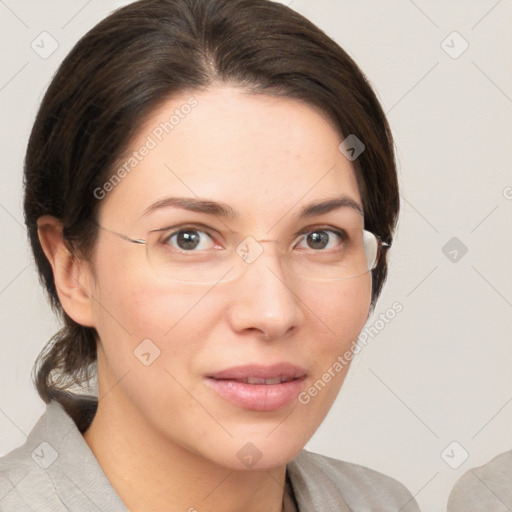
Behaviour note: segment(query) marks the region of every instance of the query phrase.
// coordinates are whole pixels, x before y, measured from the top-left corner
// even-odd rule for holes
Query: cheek
[[[311,309],[322,323],[329,334],[327,338],[327,344],[330,350],[341,350],[346,344],[350,344],[360,333],[367,319],[371,302],[371,295],[372,287],[370,273],[355,279],[346,281],[326,288],[323,292],[316,295],[311,305]]]
[[[102,339],[111,339],[114,333],[122,338],[131,338],[134,342],[153,337],[160,338],[190,310],[196,297],[192,290],[158,279],[146,259],[144,246],[138,246],[114,240],[116,244],[107,242],[98,245],[95,255],[95,285],[93,291],[96,327]]]
[[[189,396],[179,384],[185,385],[192,393],[194,383],[189,377],[195,373],[195,361],[205,347],[215,319],[219,318],[215,301],[201,300],[204,290],[200,293],[196,287],[182,287],[132,274],[129,279],[119,274],[106,276],[98,293],[101,303],[97,307],[98,333],[101,341],[105,362],[103,370],[105,390],[112,388],[120,381],[122,390],[146,416],[168,409],[170,404],[181,407],[182,414],[194,417],[201,414],[190,403]]]
[[[110,370],[117,379],[129,370],[132,376],[140,376],[142,386],[169,379],[169,375],[162,373],[165,369],[182,378],[193,371],[195,358],[203,350],[214,324],[221,316],[222,302],[213,300],[205,292],[204,288],[163,281],[155,277],[150,268],[132,261],[130,265],[113,269],[100,268],[97,277],[95,312],[96,326]],[[154,359],[150,372],[143,364]],[[160,368],[160,372],[155,376],[155,368]]]
[[[339,284],[321,294],[317,295],[311,309],[316,315],[310,317],[313,325],[314,316],[318,317],[315,332],[323,332],[324,336],[315,336],[315,346],[310,355],[314,360],[315,378],[321,378],[327,371],[336,377],[330,379],[328,374],[323,380],[329,380],[326,391],[322,393],[323,398],[317,402],[323,402],[325,407],[330,407],[337,395],[350,366],[353,351],[359,335],[367,320],[371,301],[371,274],[359,277],[355,280]]]

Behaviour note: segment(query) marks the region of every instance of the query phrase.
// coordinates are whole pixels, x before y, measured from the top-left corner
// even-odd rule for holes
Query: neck
[[[155,512],[214,512],[237,512],[241,510],[248,512],[281,512],[286,469],[285,465],[265,471],[239,471],[223,467],[182,447],[152,428],[124,395],[115,388],[104,395],[99,382],[99,400],[97,412],[84,437],[114,489],[131,512],[151,510]]]

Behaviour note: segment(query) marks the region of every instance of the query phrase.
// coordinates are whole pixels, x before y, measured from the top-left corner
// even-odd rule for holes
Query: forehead
[[[169,196],[199,198],[226,203],[243,216],[258,215],[260,219],[282,214],[286,211],[299,211],[305,204],[344,195],[360,203],[360,197],[353,165],[338,149],[342,136],[328,119],[312,107],[294,99],[248,94],[237,87],[219,86],[202,92],[181,94],[163,104],[148,117],[112,174],[122,175],[109,190],[101,206],[101,217],[122,218],[134,223],[150,205]]]

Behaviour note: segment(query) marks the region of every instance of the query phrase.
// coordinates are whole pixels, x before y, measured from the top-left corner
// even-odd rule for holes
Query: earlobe
[[[55,285],[61,305],[67,314],[76,322],[85,326],[94,327],[94,320],[91,290],[91,271],[88,263],[70,252],[64,240],[62,223],[54,217],[49,215],[44,215],[38,219],[38,236],[43,250],[52,268]]]

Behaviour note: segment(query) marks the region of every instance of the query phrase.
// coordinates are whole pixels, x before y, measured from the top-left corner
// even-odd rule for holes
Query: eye
[[[317,229],[306,233],[305,233],[299,243],[299,247],[304,241],[308,246],[303,248],[317,250],[332,249],[345,240],[347,237],[344,232],[330,229]]]
[[[176,230],[168,234],[162,238],[161,243],[169,245],[172,247],[182,251],[207,250],[212,248],[216,245],[210,235],[204,231],[193,228],[181,228],[183,229]]]

